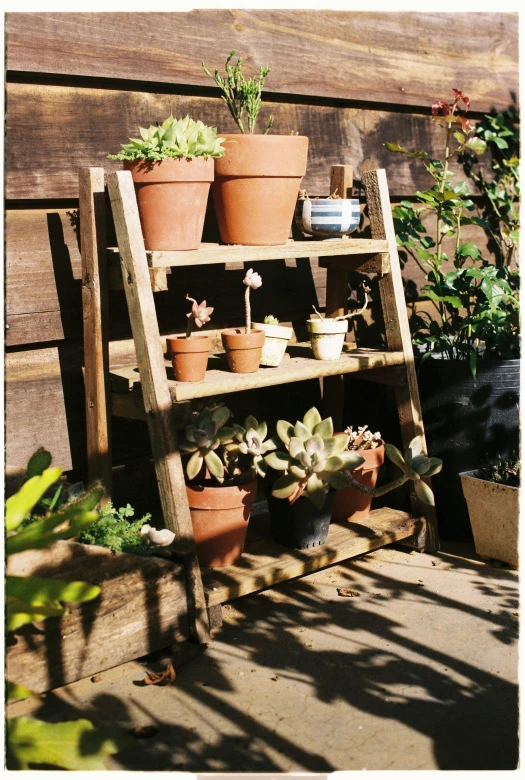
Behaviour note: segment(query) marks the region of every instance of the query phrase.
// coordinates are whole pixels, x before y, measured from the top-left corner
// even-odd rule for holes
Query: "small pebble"
[[[102,678],[100,674],[96,674],[90,678],[92,683],[98,682],[102,680]]]

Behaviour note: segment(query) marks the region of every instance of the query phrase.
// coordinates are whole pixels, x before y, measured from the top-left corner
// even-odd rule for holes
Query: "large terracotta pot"
[[[230,328],[221,332],[221,337],[226,353],[228,363],[230,370],[234,373],[255,373],[259,368],[262,352],[265,341],[265,332],[262,330],[251,330],[249,334],[245,332],[245,328]]]
[[[188,338],[185,336],[167,338],[167,348],[170,355],[176,380],[186,382],[198,382],[204,380],[208,362],[208,358],[211,347],[211,340],[209,336],[205,334],[195,334]]]
[[[348,520],[356,523],[364,519],[369,515],[372,499],[352,488],[337,490],[332,511],[332,520],[339,521]],[[385,455],[384,444],[381,444],[378,448],[366,450],[358,450],[357,453],[366,461],[359,467],[352,471],[352,477],[361,484],[367,487],[374,488],[376,484],[380,466],[384,463]]]
[[[168,158],[158,162],[153,162],[144,160],[124,161],[124,168],[132,173],[146,250],[193,250],[199,247],[202,237],[206,207],[210,186],[214,176],[214,163],[212,158],[197,157],[190,159],[180,159]]]
[[[201,486],[187,485],[186,488],[198,558],[201,566],[214,568],[233,564],[239,559],[243,551],[251,509],[257,493],[257,477],[251,483],[229,486],[205,485]]]
[[[308,146],[308,137],[302,136],[252,135],[235,134],[224,136],[224,156],[215,160],[215,178],[212,191],[221,239],[225,244],[256,245],[280,245],[286,243],[288,239],[301,180],[306,171]]]

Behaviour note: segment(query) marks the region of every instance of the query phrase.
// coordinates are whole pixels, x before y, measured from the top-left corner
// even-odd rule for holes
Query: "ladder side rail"
[[[106,252],[104,168],[79,168],[79,204],[81,253],[85,400],[86,416],[87,466],[88,482],[102,481],[106,490],[103,504],[111,499],[112,485],[111,424],[109,386],[108,290]]]
[[[370,219],[372,238],[388,241],[390,264],[390,272],[379,280],[379,285],[388,349],[402,351],[405,359],[406,385],[395,388],[395,393],[400,422],[403,447],[406,448],[415,436],[421,436],[426,447],[424,428],[413,353],[412,340],[410,331],[392,214],[386,173],[384,169],[363,172],[362,178],[365,187]],[[427,518],[427,549],[434,552],[440,547],[435,508],[423,505],[411,490],[411,499],[414,510]],[[431,480],[427,478],[426,483],[431,487]]]
[[[128,170],[109,174],[108,185],[121,261],[124,285],[142,388],[144,404],[164,517],[167,527],[175,533],[187,567],[188,613],[190,628],[200,642],[209,642],[209,629],[204,590],[195,545],[181,458],[176,439],[174,414],[168,384],[153,294],[132,177]]]

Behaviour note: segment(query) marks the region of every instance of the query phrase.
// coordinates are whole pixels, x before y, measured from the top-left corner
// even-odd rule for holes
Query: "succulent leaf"
[[[314,428],[313,433],[318,434],[324,439],[328,439],[333,436],[333,423],[331,418],[326,418],[317,424]]]
[[[294,434],[294,427],[288,422],[284,420],[279,420],[276,425],[277,434],[282,442],[287,446],[288,446],[290,439]]]
[[[406,473],[407,473],[408,469],[402,454],[394,445],[386,443],[385,446],[385,451],[388,458],[396,465]]]
[[[340,470],[345,464],[345,460],[336,454],[335,456],[332,456],[325,461],[323,470],[327,472],[335,472]]]
[[[264,457],[267,464],[273,469],[283,471],[288,469],[289,463],[289,457],[288,453],[281,451],[273,451]]]
[[[208,451],[204,456],[204,461],[211,475],[215,477],[220,483],[224,478],[224,466],[221,460],[217,454],[213,451]]]
[[[303,423],[308,430],[309,430],[311,434],[314,432],[314,428],[321,422],[321,415],[315,407],[313,407],[307,411],[303,418]]]
[[[186,467],[186,472],[189,480],[194,479],[198,475],[202,468],[203,464],[203,457],[200,450],[197,450],[191,457]]]
[[[308,439],[304,444],[304,448],[307,453],[311,455],[315,453],[320,454],[325,452],[325,444],[322,438],[317,434]]]
[[[285,499],[292,495],[296,489],[298,482],[296,478],[290,475],[285,475],[276,480],[273,486],[272,495],[276,498]]]
[[[311,435],[309,430],[301,421],[297,421],[294,427],[294,436],[302,440],[302,441],[306,441]]]
[[[423,475],[425,478],[430,477],[438,473],[442,470],[443,462],[441,459],[431,457],[429,460],[430,465],[426,472]]]
[[[350,487],[351,485],[349,478],[342,472],[326,472],[321,472],[318,476],[322,479],[327,482],[330,487],[336,490],[343,489]]]
[[[435,506],[434,496],[432,491],[423,481],[419,480],[414,485],[416,495],[425,505]]]
[[[216,426],[217,431],[225,425],[228,420],[232,415],[231,411],[225,406],[219,406],[211,412],[211,417]]]
[[[356,452],[345,452],[340,456],[344,463],[343,468],[345,470],[353,470],[357,468],[362,465],[365,461],[363,457]]]
[[[254,416],[250,415],[245,419],[244,426],[247,431],[252,429],[256,430],[259,424],[257,420]]]
[[[430,459],[424,455],[418,455],[413,458],[410,467],[420,475],[426,473],[430,467]]]
[[[306,488],[307,494],[311,501],[320,509],[324,504],[326,496],[326,489],[324,483],[316,474],[313,474],[308,478]]]

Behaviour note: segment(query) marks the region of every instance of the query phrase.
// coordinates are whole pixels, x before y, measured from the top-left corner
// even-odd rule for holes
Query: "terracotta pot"
[[[307,320],[307,329],[310,335],[310,339],[314,357],[319,360],[334,360],[340,357],[344,342],[346,332],[348,331],[348,320],[336,320],[333,318],[326,318],[322,319],[317,318]]]
[[[332,520],[339,521],[348,520],[352,522],[358,522],[369,516],[372,499],[352,488],[337,490],[332,511]],[[376,484],[380,466],[384,463],[385,455],[384,443],[377,448],[368,450],[358,450],[357,453],[366,460],[360,467],[352,471],[352,476],[361,484],[367,487],[374,488]]]
[[[198,557],[200,565],[214,568],[233,564],[239,559],[243,551],[251,509],[257,493],[257,478],[251,482],[232,486],[203,485],[186,487]]]
[[[209,336],[205,334],[193,334],[189,339],[185,336],[167,338],[167,350],[170,355],[176,380],[184,382],[198,382],[204,380],[207,367],[209,352],[211,348],[211,340]]]
[[[225,244],[256,245],[284,245],[288,239],[301,180],[306,171],[308,146],[308,138],[304,136],[250,135],[237,134],[224,136],[225,156],[215,159],[215,178],[212,191],[221,239]]]
[[[229,367],[233,373],[253,373],[257,371],[259,367],[262,353],[262,349],[265,341],[265,333],[261,330],[252,330],[248,335],[243,328],[230,328],[221,332],[222,342],[225,349]]]
[[[124,161],[124,168],[132,173],[146,250],[190,250],[197,249],[201,243],[206,207],[210,185],[214,177],[214,169],[213,158],[198,157],[187,160],[168,158],[156,163],[144,160]]]

